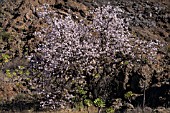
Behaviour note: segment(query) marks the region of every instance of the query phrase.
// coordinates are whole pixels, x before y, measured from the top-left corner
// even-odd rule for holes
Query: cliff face
[[[15,36],[15,37],[19,36],[20,37],[14,40],[17,40],[19,42],[20,50],[18,47],[18,52],[17,56],[18,56],[22,57],[23,53],[23,47],[28,47],[30,52],[40,40],[33,36],[32,33],[46,25],[37,15],[38,7],[43,4],[46,3],[50,5],[51,5],[51,7],[55,8],[58,13],[62,15],[66,15],[69,13],[70,13],[74,16],[76,15],[82,18],[83,18],[83,16],[91,6],[92,5],[86,6],[85,5],[85,4],[73,1],[71,1],[71,0],[67,2],[60,0],[61,1],[51,0],[9,0],[8,2],[8,0],[1,4],[1,11],[0,18],[1,16],[0,24],[3,29],[6,31],[16,35]],[[13,48],[16,49],[15,45]],[[71,11],[68,10],[71,9]]]
[[[93,91],[91,91],[93,98],[100,97],[104,98],[108,103],[108,105],[118,103],[114,98],[121,98],[132,105],[131,108],[138,106],[143,104],[144,90],[145,92],[145,98],[146,100],[145,105],[153,108],[157,108],[158,106],[169,107],[170,105],[169,99],[170,95],[170,90],[169,86],[170,78],[170,12],[170,4],[169,0],[147,0],[149,1],[141,0],[106,0],[111,2],[109,3],[114,6],[118,6],[126,11],[122,16],[125,18],[130,18],[129,30],[133,37],[138,37],[139,39],[148,41],[153,40],[158,40],[167,44],[158,51],[158,55],[156,57],[157,63],[146,63],[145,61],[142,63],[135,63],[132,67],[127,64],[127,65],[116,64],[116,68],[120,68],[117,73],[112,77],[109,70],[114,70],[114,66],[112,66],[112,61],[105,59],[107,61],[103,65],[107,74],[100,79],[94,79],[93,77],[94,81],[90,81],[88,87]],[[64,17],[70,13],[76,22],[76,15],[80,20],[85,18],[89,15],[88,11],[103,4],[107,1],[97,0],[95,1],[100,4],[98,6],[94,1],[96,0],[4,0],[6,1],[1,3],[0,8],[0,52],[1,59],[0,66],[1,68],[0,77],[2,80],[0,90],[0,100],[3,100],[2,109],[6,109],[8,107],[3,103],[10,101],[15,100],[15,97],[18,97],[18,94],[23,94],[21,99],[28,98],[33,98],[29,96],[35,91],[34,84],[31,84],[26,76],[31,73],[27,73],[27,68],[29,71],[29,61],[24,57],[31,54],[36,52],[34,51],[38,44],[43,43],[43,40],[39,38],[34,35],[35,31],[39,31],[43,28],[48,26],[46,22],[38,16],[37,12],[39,12],[39,6],[45,3],[50,5],[50,10],[54,10],[60,15]],[[134,93],[133,97],[129,102],[129,99],[125,99],[124,94],[129,91],[131,91]],[[69,82],[64,86],[69,87],[67,93],[73,93]],[[123,101],[120,101],[121,105],[117,108],[128,107],[128,105],[122,105]],[[12,72],[17,74],[17,77],[10,78]],[[89,17],[88,19],[84,19],[87,23],[91,21]],[[19,67],[20,65],[24,66],[24,70]],[[108,96],[102,97],[104,93]],[[34,104],[39,103],[33,100]],[[24,92],[20,91],[24,89]],[[109,95],[113,95],[113,99],[111,96]],[[113,91],[109,90],[112,89]]]

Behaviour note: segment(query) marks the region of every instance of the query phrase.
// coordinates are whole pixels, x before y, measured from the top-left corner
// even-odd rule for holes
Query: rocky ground
[[[170,4],[169,0],[102,0],[3,0],[6,2],[2,2],[0,6],[0,64],[1,69],[0,74],[0,109],[3,110],[13,109],[17,108],[17,110],[32,109],[32,108],[38,110],[36,103],[38,103],[36,99],[38,97],[33,97],[32,92],[35,88],[27,84],[28,79],[26,76],[30,74],[27,70],[28,66],[29,67],[27,58],[25,60],[25,56],[29,55],[34,52],[34,48],[43,41],[33,35],[34,32],[39,30],[43,27],[47,26],[45,22],[38,18],[36,11],[37,11],[37,7],[45,3],[50,4],[50,7],[57,10],[58,13],[64,16],[70,14],[74,17],[77,16],[80,18],[85,18],[86,15],[88,15],[88,10],[92,9],[99,6],[93,1],[95,1],[101,5],[108,1],[114,6],[118,6],[125,10],[125,14],[122,15],[123,17],[130,18],[130,25],[129,29],[133,37],[138,37],[145,40],[158,40],[168,43],[164,47],[159,50],[159,54],[157,57],[158,63],[150,65],[148,64],[144,65],[136,64],[135,70],[137,70],[135,74],[137,76],[127,76],[123,78],[118,78],[120,86],[124,86],[124,83],[128,84],[125,88],[121,87],[117,90],[120,93],[130,90],[135,93],[134,99],[130,102],[123,106],[121,99],[113,102],[113,106],[115,104],[119,107],[123,107],[128,108],[128,113],[135,112],[140,112],[141,110],[138,105],[142,106],[143,96],[143,90],[145,90],[146,95],[146,99],[145,106],[149,106],[144,109],[149,113],[154,111],[160,113],[166,113],[170,112],[170,68]],[[141,73],[145,73],[147,76],[146,85],[146,89],[143,89],[143,85],[140,81],[142,80]],[[7,70],[11,70],[14,73],[15,77],[11,77],[11,73]],[[122,94],[118,94],[118,98],[122,96]],[[25,103],[24,107],[21,105]]]

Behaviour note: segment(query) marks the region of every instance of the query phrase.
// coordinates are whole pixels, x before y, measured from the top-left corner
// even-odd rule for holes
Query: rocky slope
[[[164,47],[160,49],[157,58],[158,63],[152,63],[151,65],[148,63],[139,64],[135,64],[133,71],[127,70],[122,70],[122,74],[118,75],[116,79],[109,78],[114,85],[109,87],[112,88],[118,93],[115,94],[119,101],[112,100],[113,104],[119,105],[118,108],[125,107],[133,108],[143,104],[143,92],[145,91],[146,100],[145,105],[152,108],[156,108],[160,106],[166,108],[170,106],[170,70],[170,6],[170,2],[167,0],[127,0],[95,0],[101,5],[108,1],[114,6],[118,6],[125,10],[125,14],[121,16],[130,18],[130,25],[129,29],[133,37],[137,37],[141,39],[148,40],[158,40],[168,43]],[[28,61],[23,56],[29,55],[34,52],[34,48],[43,41],[33,35],[34,31],[38,31],[43,27],[48,26],[45,22],[37,16],[38,6],[39,6],[45,3],[50,4],[50,7],[55,10],[60,14],[64,16],[70,14],[74,17],[85,18],[88,14],[88,10],[92,9],[99,6],[92,0],[5,0],[0,6],[0,32],[1,30],[0,39],[0,53],[1,59],[0,66],[1,68],[0,77],[2,80],[0,90],[0,100],[2,100],[1,109],[7,109],[7,105],[9,105],[11,101],[18,97],[22,94],[22,98],[30,98],[31,92],[34,88],[27,84],[27,78],[23,78],[27,75],[26,69],[22,69],[17,66],[26,66],[23,68],[28,68]],[[121,105],[123,103],[120,98],[124,98],[124,93],[131,90],[134,94],[134,96],[128,104]],[[12,71],[17,73],[18,78],[12,79],[5,76],[8,75],[7,70],[15,70],[16,68],[21,71]],[[131,72],[129,75],[125,75],[123,71]],[[160,112],[170,112],[170,111],[163,110],[157,109]],[[107,87],[108,83],[105,87],[101,86],[97,87],[100,89]],[[103,93],[102,91],[97,93],[100,97]],[[10,102],[5,106],[5,101]],[[103,83],[103,81],[99,81],[99,85]],[[110,92],[107,90],[103,90],[107,93]],[[144,86],[143,80],[146,79]],[[114,89],[114,87],[118,87],[118,89]],[[33,101],[34,105],[37,101]],[[7,62],[4,60],[10,60]],[[153,110],[151,108],[150,112]]]

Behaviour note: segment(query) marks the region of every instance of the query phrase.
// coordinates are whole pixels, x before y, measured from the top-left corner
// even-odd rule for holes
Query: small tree
[[[46,103],[57,103],[56,97],[59,95],[61,95],[58,100],[63,99],[69,101],[69,99],[74,97],[74,95],[63,92],[69,89],[65,88],[67,83],[73,83],[77,85],[81,85],[82,88],[86,86],[91,87],[87,83],[87,75],[93,76],[94,72],[100,70],[99,68],[106,64],[104,60],[103,62],[103,58],[108,58],[115,62],[123,61],[128,55],[128,64],[126,61],[124,65],[129,65],[133,66],[133,62],[140,62],[143,58],[143,56],[150,61],[154,62],[158,49],[162,46],[162,43],[157,40],[153,41],[148,41],[142,40],[137,37],[132,37],[128,29],[128,20],[120,17],[124,11],[118,7],[112,7],[110,4],[99,7],[89,11],[89,15],[93,16],[90,22],[85,21],[89,19],[79,19],[79,21],[74,21],[71,14],[64,17],[60,15],[54,10],[50,9],[49,5],[46,4],[38,8],[42,10],[36,14],[47,23],[47,27],[41,29],[41,30],[34,33],[35,36],[43,39],[43,43],[39,44],[35,54],[33,54],[31,61],[35,70],[39,70],[42,74],[38,77],[33,79],[38,85],[38,90],[41,94],[46,95],[47,99]],[[100,109],[104,103],[98,98],[95,102]],[[102,73],[95,79],[100,78],[105,75]],[[120,72],[114,68],[111,72]],[[89,79],[89,83],[93,83],[95,82]],[[49,95],[53,94],[53,99],[52,96],[49,100]],[[40,89],[44,89],[41,92]],[[50,100],[54,102],[48,102]],[[70,91],[74,92],[75,90]],[[60,105],[62,103],[58,103]]]

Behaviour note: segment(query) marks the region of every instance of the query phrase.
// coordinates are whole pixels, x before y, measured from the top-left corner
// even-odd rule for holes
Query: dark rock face
[[[157,39],[164,42],[167,42],[167,47],[162,48],[162,50],[159,50],[159,54],[157,57],[157,63],[154,63],[151,65],[144,62],[135,64],[135,66],[131,67],[125,67],[123,68],[117,64],[117,68],[121,68],[118,73],[113,73],[114,67],[111,63],[105,64],[103,70],[104,76],[98,80],[91,77],[87,73],[87,81],[89,85],[89,95],[93,95],[93,98],[101,97],[110,105],[115,102],[114,98],[124,98],[124,94],[129,91],[131,91],[136,95],[132,99],[130,103],[135,107],[142,106],[144,97],[144,90],[145,92],[145,106],[148,106],[152,108],[157,108],[158,106],[169,107],[170,105],[170,86],[170,45],[170,2],[167,0],[162,1],[160,0],[106,0],[96,0],[101,6],[109,1],[113,6],[119,6],[125,10],[125,14],[121,15],[121,16],[130,18],[130,31],[133,35],[133,37],[137,37],[141,39],[148,40],[155,40]],[[34,48],[43,41],[33,35],[34,32],[39,30],[43,27],[47,26],[45,22],[38,17],[36,11],[36,7],[44,3],[50,4],[52,8],[56,9],[59,14],[66,16],[68,13],[78,17],[83,18],[88,15],[88,10],[92,8],[98,6],[91,0],[47,0],[22,0],[10,1],[8,0],[1,4],[0,17],[0,26],[6,31],[11,33],[15,36],[11,42],[8,40],[4,40],[1,42],[0,49],[5,51],[5,53],[13,54],[14,58],[17,57],[19,59],[34,52]],[[61,86],[70,88],[75,86],[68,81],[63,85],[61,83]],[[12,93],[9,92],[12,97],[16,96],[17,92],[11,91]],[[153,111],[149,108],[145,110],[150,112]],[[128,106],[133,107],[128,104],[124,104],[126,108]],[[0,97],[3,94],[0,90]],[[123,105],[121,100],[121,102],[121,108]],[[133,112],[137,111],[135,108]],[[161,111],[159,108],[157,111]],[[94,81],[90,80],[94,79]],[[62,82],[62,80],[58,82]],[[61,94],[58,98],[60,98]]]

